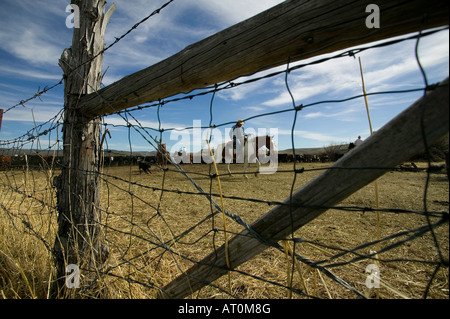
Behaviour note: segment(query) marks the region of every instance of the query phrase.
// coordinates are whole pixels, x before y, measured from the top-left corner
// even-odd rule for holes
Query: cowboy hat
[[[245,124],[245,121],[241,119],[238,119],[237,123],[240,124],[238,123]]]

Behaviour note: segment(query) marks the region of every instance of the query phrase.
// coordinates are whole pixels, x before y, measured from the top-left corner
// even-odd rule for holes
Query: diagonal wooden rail
[[[161,62],[130,75],[96,92],[83,96],[79,102],[81,114],[88,118],[106,115],[130,107],[153,101],[230,80],[266,69],[285,64],[289,58],[291,62],[375,41],[447,24],[449,20],[449,1],[406,0],[376,0],[380,12],[380,28],[368,28],[365,23],[370,13],[366,12],[366,8],[373,0],[288,0],[254,17],[233,26],[190,46]]]
[[[327,210],[320,207],[332,207],[353,193],[376,179],[397,165],[407,160],[425,148],[424,140],[429,144],[443,136],[449,131],[449,83],[448,78],[436,88],[420,99],[353,150],[348,153],[323,173],[295,192],[292,197],[285,200],[285,204],[291,203],[301,206],[290,207],[286,205],[281,205],[274,208],[250,226],[260,237],[275,241],[280,241]],[[158,298],[185,298],[205,285],[219,278],[228,272],[225,247],[224,245],[163,288],[158,294]],[[229,240],[228,247],[228,257],[231,270],[235,268],[261,252],[269,246],[253,236],[247,229]]]
[[[447,24],[449,20],[449,5],[447,1],[406,0],[376,0],[380,10],[380,29],[366,28],[367,8],[372,0],[289,0],[254,17],[190,46],[166,60],[130,75],[100,90],[102,56],[89,60],[103,50],[103,33],[110,14],[104,15],[105,0],[70,0],[73,4],[82,5],[81,29],[75,29],[71,49],[65,50],[61,58],[61,66],[65,73],[64,165],[62,173],[54,182],[58,189],[59,237],[55,244],[55,250],[59,249],[59,280],[64,280],[64,256],[70,255],[63,251],[77,242],[70,238],[72,228],[78,228],[73,234],[84,234],[83,227],[94,223],[98,216],[95,203],[99,201],[99,180],[97,175],[100,152],[99,117],[133,106],[153,101],[254,73],[269,68],[284,64],[288,59],[292,62],[350,47]],[[96,229],[90,226],[90,234],[78,237],[93,240],[100,237]],[[177,292],[170,286],[166,290],[169,296],[185,296],[187,292]],[[98,257],[103,257],[101,240],[93,250]],[[256,225],[256,230],[265,236],[264,227],[266,221],[262,221]],[[245,260],[232,260],[232,267]],[[83,67],[72,71],[77,64]],[[244,247],[251,248],[251,240]],[[273,231],[279,227],[277,222]],[[83,174],[87,171],[95,174]],[[274,238],[282,237],[279,233]],[[72,222],[70,216],[75,216]]]

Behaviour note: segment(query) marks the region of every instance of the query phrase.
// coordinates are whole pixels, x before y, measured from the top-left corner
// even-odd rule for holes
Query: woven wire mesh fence
[[[98,279],[94,285],[76,288],[81,295],[126,298],[170,298],[177,295],[178,286],[187,285],[191,298],[448,298],[448,179],[440,157],[436,166],[431,155],[446,149],[425,143],[424,161],[389,168],[381,161],[378,166],[357,168],[361,170],[382,169],[389,172],[336,205],[306,208],[326,211],[299,228],[291,221],[292,231],[281,240],[265,237],[251,227],[275,207],[286,207],[288,212],[304,205],[293,200],[293,193],[320,175],[331,170],[356,170],[351,167],[333,167],[332,162],[341,156],[349,156],[347,144],[312,154],[302,153],[296,140],[301,122],[313,118],[304,111],[327,107],[337,110],[350,101],[361,105],[365,97],[381,97],[394,101],[406,94],[424,95],[439,86],[428,82],[429,75],[423,70],[417,49],[421,40],[442,30],[435,30],[334,54],[307,62],[290,63],[287,56],[285,66],[221,83],[170,98],[118,112],[103,118],[103,144],[101,179],[101,205],[95,209],[100,213],[103,239],[111,251],[105,265],[98,266]],[[52,258],[57,226],[56,190],[53,179],[62,167],[60,130],[63,116],[61,112],[47,122],[35,127],[16,139],[1,142],[1,193],[2,247],[0,263],[4,292],[8,286],[19,296],[46,296],[53,275]],[[277,149],[277,143],[267,144],[263,154],[276,154],[277,168],[275,172],[256,176],[257,166],[252,162],[244,179],[243,164],[230,164],[233,175],[229,175],[213,137],[227,135],[233,121],[221,121],[218,110],[223,105],[219,101],[265,82],[285,91],[289,107],[269,112],[258,110],[250,116],[242,116],[247,125],[258,120],[282,120],[286,125],[275,132],[286,130],[291,139],[290,151],[284,154]],[[306,68],[316,68],[345,59],[355,59],[363,52],[389,46],[404,46],[410,43],[420,76],[413,87],[401,83],[395,88],[345,96],[334,99],[299,98],[292,95],[292,86]],[[234,263],[233,254],[252,253],[252,245],[237,252],[230,244],[235,238],[257,242],[265,247],[249,261]],[[188,144],[187,156],[178,145],[167,147],[172,136],[198,136],[204,148],[196,155]],[[201,105],[201,115],[192,113],[192,126],[174,128],[171,124],[179,107],[188,108]],[[114,151],[114,135],[126,136],[126,151]],[[28,269],[21,253],[30,256],[34,269]],[[27,283],[21,288],[15,287],[16,281]],[[221,255],[226,256],[223,264],[217,263]],[[243,113],[249,111],[239,107],[235,109]],[[200,269],[201,276],[191,270]],[[135,145],[144,145],[145,152]],[[210,280],[216,272],[218,279]]]

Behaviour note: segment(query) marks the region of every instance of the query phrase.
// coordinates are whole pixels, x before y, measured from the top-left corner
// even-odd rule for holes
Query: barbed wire
[[[39,98],[44,94],[63,84],[65,77],[76,71],[80,68],[90,63],[110,49],[135,30],[142,24],[158,14],[173,2],[176,0],[169,0],[160,7],[145,17],[140,21],[136,23],[123,34],[115,38],[115,40],[95,55],[91,57],[86,61],[83,62],[76,66],[72,69],[65,75],[61,76],[61,80],[53,85],[44,87],[44,89],[39,91],[32,96],[22,100],[16,104],[9,107],[4,110],[4,114],[5,114],[19,106],[23,106],[27,103],[37,98]]]
[[[168,97],[160,98],[157,102],[137,106],[121,111],[117,111],[113,114],[120,114],[126,112],[140,111],[147,108],[155,107],[185,100],[192,100],[197,97],[217,93],[221,91],[227,90],[262,80],[271,78],[279,75],[289,73],[310,66],[341,58],[351,57],[354,58],[356,54],[361,53],[367,50],[384,47],[408,41],[433,35],[444,30],[448,30],[448,26],[431,30],[425,31],[420,34],[414,34],[410,36],[392,40],[389,40],[367,46],[354,48],[328,57],[324,57],[307,63],[301,63],[284,70],[275,71],[258,77],[254,77],[258,72],[252,73],[209,86],[203,88],[195,89],[189,92],[184,93],[181,97],[172,98]],[[396,93],[408,93],[416,91],[423,91],[423,88],[417,88],[410,91],[406,90],[376,92],[366,93],[369,95]],[[220,124],[216,124],[215,127],[233,124],[233,121]],[[319,104],[333,102],[335,101],[318,101]],[[260,116],[277,114],[276,113],[266,113]],[[288,64],[290,59],[286,58],[285,64]],[[269,66],[265,66],[260,69],[267,69]],[[245,79],[236,83],[239,78]],[[302,106],[305,107],[312,106],[317,104]],[[248,76],[253,78],[245,80]],[[201,91],[197,93],[192,93],[198,90]],[[353,97],[356,98],[361,97],[361,95]],[[188,127],[184,129],[189,129],[193,127]],[[165,131],[172,130],[166,128]],[[337,100],[336,102],[345,102]],[[108,103],[104,99],[103,102]],[[248,118],[248,120],[254,118]]]
[[[384,47],[415,39],[423,38],[448,29],[450,27],[446,26],[438,29],[426,31],[406,37],[398,39],[390,40],[368,46],[356,48],[331,56],[289,67],[288,64],[288,69],[274,72],[258,77],[253,78],[236,83],[237,78],[207,87],[200,92],[195,94],[189,94],[172,99],[162,98],[155,103],[135,107],[120,111],[117,111],[110,115],[119,115],[126,114],[130,116],[131,112],[144,110],[148,108],[157,107],[158,111],[161,107],[170,103],[178,102],[184,100],[192,100],[196,97],[217,93],[221,91],[235,88],[239,86],[248,84],[273,77],[282,74],[288,74],[293,71],[306,67],[345,57],[355,57],[356,54],[372,49]],[[435,88],[439,83],[431,84],[426,83],[425,87],[420,87],[409,89],[381,91],[355,95],[343,99],[323,100],[305,104],[296,105],[292,108],[285,109],[272,112],[268,112],[245,118],[245,121],[253,120],[257,118],[273,115],[291,112],[314,106],[324,104],[341,103],[365,97],[390,94],[403,94],[417,92],[421,92]],[[209,126],[203,126],[199,127],[189,126],[182,128],[163,128],[158,120],[159,128],[140,126],[139,127],[145,131],[150,130],[160,133],[172,131],[183,131],[195,128],[207,129],[212,127],[217,128],[228,126],[235,122],[226,122],[215,124],[211,122]],[[154,15],[159,10],[155,10],[154,12],[140,22],[136,24],[118,39],[120,39],[127,35],[139,25]],[[25,136],[29,136],[34,129],[30,129],[27,133],[22,136],[15,139],[11,139],[6,143],[11,144],[15,141],[20,140]],[[126,120],[124,120],[126,124],[104,124],[105,126],[118,127],[127,127],[131,124]],[[256,74],[255,73],[242,76],[245,78]],[[40,94],[35,94],[30,100],[40,96]],[[110,105],[108,101],[103,99],[104,104]],[[25,103],[19,103],[11,108],[24,104]],[[94,93],[98,95],[98,91],[94,89]],[[32,139],[39,137],[31,135]],[[165,4],[164,7],[168,5],[172,0]],[[38,125],[41,127],[46,123]],[[112,47],[112,44],[106,48]],[[53,119],[48,121],[52,123]],[[72,71],[75,72],[77,68]]]
[[[106,231],[106,239],[115,250],[117,262],[99,270],[99,275],[138,285],[150,290],[155,289],[165,294],[164,287],[167,282],[161,279],[155,280],[155,274],[168,271],[162,264],[172,262],[175,272],[204,283],[231,298],[239,297],[236,291],[231,291],[220,284],[190,275],[185,268],[192,264],[208,266],[211,273],[218,267],[213,259],[208,263],[190,254],[189,248],[205,245],[217,256],[220,236],[234,235],[254,238],[283,255],[290,256],[287,261],[289,279],[285,284],[269,275],[265,276],[244,268],[226,269],[234,274],[295,293],[300,297],[317,298],[317,294],[309,292],[305,286],[294,282],[298,262],[326,276],[339,286],[361,298],[367,297],[355,284],[343,279],[340,269],[346,266],[358,266],[362,260],[384,263],[408,262],[435,266],[434,271],[423,292],[425,298],[440,267],[448,267],[448,259],[444,258],[443,248],[435,233],[437,228],[448,224],[448,211],[429,211],[427,194],[432,172],[430,160],[425,171],[427,177],[422,198],[424,208],[419,210],[391,207],[377,207],[354,205],[346,205],[325,207],[302,205],[293,201],[292,195],[295,188],[298,175],[334,169],[358,170],[365,169],[391,171],[396,167],[340,167],[298,168],[295,160],[292,168],[276,171],[292,177],[287,201],[272,200],[213,192],[214,181],[226,175],[213,173],[209,164],[201,171],[187,168],[175,162],[160,148],[164,132],[175,130],[189,130],[194,127],[176,128],[163,128],[160,110],[162,106],[184,100],[192,100],[197,96],[211,95],[209,106],[209,126],[201,127],[212,130],[232,123],[213,124],[215,97],[216,93],[277,75],[284,75],[286,89],[291,96],[292,104],[288,109],[256,115],[244,120],[289,112],[294,112],[291,130],[291,146],[295,158],[296,152],[294,136],[299,113],[305,108],[327,103],[341,103],[366,96],[421,92],[425,93],[438,87],[429,84],[424,69],[420,67],[424,76],[424,85],[413,89],[382,91],[356,95],[336,100],[321,100],[306,104],[298,104],[290,91],[289,76],[296,69],[343,57],[351,57],[365,50],[415,39],[416,60],[420,66],[420,59],[416,51],[421,38],[449,28],[420,33],[405,39],[399,39],[363,48],[350,50],[340,54],[308,63],[291,66],[288,58],[285,70],[235,83],[235,79],[208,87],[201,92],[169,100],[161,99],[155,103],[113,113],[123,119],[125,124],[121,125],[104,123],[105,131],[109,127],[126,127],[129,148],[128,157],[133,157],[133,142],[131,136],[132,129],[152,148],[168,161],[178,174],[193,187],[195,191],[165,186],[176,175],[161,165],[162,170],[159,179],[159,186],[133,181],[131,162],[127,177],[119,176],[109,164],[104,164],[102,172],[82,171],[88,174],[97,174],[107,189],[107,197],[101,205],[95,208],[106,217],[98,223]],[[367,213],[380,212],[397,215],[426,217],[427,224],[411,229],[397,231],[377,240],[368,241],[350,248],[338,245],[324,243],[299,237],[294,228],[285,240],[293,245],[292,251],[270,238],[266,238],[254,230],[244,214],[225,209],[213,199],[217,198],[273,206],[288,206],[291,213],[291,226],[293,222],[292,210],[298,207],[325,209],[334,211]],[[12,212],[29,200],[51,212],[57,211],[54,202],[41,199],[34,190],[29,194],[20,182],[11,182],[16,171],[12,170],[1,174],[2,193],[9,195],[9,200],[0,204],[8,219],[21,221],[26,232],[40,240],[48,251],[52,251],[49,239],[36,230],[30,217],[36,214],[43,218],[42,211],[36,213],[28,206],[19,213]],[[164,208],[169,194],[187,195],[190,201],[196,201],[197,196],[206,200],[209,212],[181,227]],[[438,258],[434,260],[400,257],[383,257],[389,252],[423,237],[431,233]],[[1,146],[16,145],[15,149],[22,149],[26,143],[59,129],[62,113],[58,113],[54,118],[18,138],[6,142]],[[133,112],[157,106],[158,128],[144,127]],[[308,252],[300,254],[298,245],[308,244],[327,253],[318,260],[307,256]],[[116,207],[112,188],[128,198],[127,214]],[[226,228],[214,217],[223,213],[234,223],[233,228]],[[208,180],[209,192],[192,175]],[[61,163],[54,163],[50,170],[68,169]],[[49,178],[42,192],[54,188]],[[118,271],[128,265],[128,274]],[[148,191],[160,193],[152,199]],[[116,242],[112,239],[120,236],[125,239]],[[150,131],[158,132],[160,136],[151,136]],[[375,248],[381,243],[386,245],[380,250]],[[425,148],[428,153],[430,146],[425,142]],[[378,251],[366,253],[369,248]],[[244,236],[240,229],[248,230]],[[339,275],[330,271],[338,269]],[[47,125],[51,126],[39,134]],[[57,214],[49,213],[50,218]],[[433,223],[431,218],[439,219]],[[211,221],[210,227],[205,225]]]

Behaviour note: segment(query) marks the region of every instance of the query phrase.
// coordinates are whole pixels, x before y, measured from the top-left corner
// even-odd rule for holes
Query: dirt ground
[[[372,298],[423,298],[425,293],[428,298],[449,298],[448,267],[440,267],[433,277],[440,254],[448,260],[449,249],[448,222],[411,240],[406,240],[413,233],[406,233],[340,256],[335,255],[376,240],[427,225],[428,221],[424,215],[416,212],[423,212],[425,197],[428,212],[437,212],[438,217],[430,217],[431,224],[438,221],[442,215],[448,216],[449,184],[445,170],[433,173],[426,188],[427,172],[392,171],[358,191],[339,204],[298,230],[292,237],[303,239],[301,243],[287,242],[298,254],[322,265],[358,291]],[[161,288],[204,257],[225,243],[225,227],[228,240],[244,228],[228,217],[223,222],[222,213],[210,218],[215,209],[205,195],[199,195],[199,186],[208,194],[213,194],[214,201],[221,205],[217,178],[211,178],[212,166],[195,164],[181,166],[195,182],[197,187],[172,166],[167,172],[153,166],[150,174],[140,173],[137,167],[105,167],[102,189],[102,206],[108,213],[104,215],[105,233],[111,248],[109,289],[114,297],[150,298]],[[331,298],[359,298],[356,294],[319,271],[301,263],[297,263],[292,268],[292,258],[273,248],[269,248],[251,260],[239,266],[237,270],[195,293],[192,297],[203,298],[303,298],[308,297]],[[300,188],[325,169],[331,163],[298,163],[296,168],[305,168],[304,172],[295,176],[292,164],[280,163],[277,173],[255,177],[252,173],[247,180],[239,172],[233,176],[219,175],[224,208],[250,224],[273,208],[271,201],[278,202],[288,198],[291,190]],[[370,272],[365,270],[376,265],[380,275],[379,286],[369,290],[366,285]],[[397,247],[367,259],[353,260],[359,256],[384,249],[400,242]],[[219,174],[225,174],[225,165],[218,165]],[[236,164],[231,167],[235,173],[243,168]],[[170,246],[172,254],[160,247],[164,244]],[[379,212],[364,208],[377,208],[377,192]],[[427,163],[418,163],[419,167],[426,167]],[[125,283],[116,277],[128,278]],[[339,209],[339,207],[351,207],[356,209]],[[144,288],[143,282],[152,284]],[[297,291],[289,292],[290,286]]]
[[[171,166],[166,172],[157,167],[151,167],[151,174],[140,173],[138,167],[104,167],[101,186],[101,205],[103,232],[111,251],[105,273],[92,295],[102,298],[154,298],[159,290],[242,231],[243,227],[229,217],[224,218],[202,192],[210,195],[221,208],[221,193],[224,208],[250,224],[263,216],[278,203],[289,197],[291,191],[300,188],[326,169],[332,163],[297,163],[296,169],[304,168],[303,173],[293,174],[293,163],[280,163],[276,173],[255,177],[252,173],[247,180],[240,173],[241,165],[232,165],[233,176],[226,175],[225,165],[218,165],[220,187],[211,165],[181,165],[186,173],[182,174]],[[360,190],[299,229],[280,245],[294,250],[297,255],[321,266],[367,297],[388,299],[419,298],[449,299],[449,268],[439,263],[442,255],[448,263],[449,247],[448,211],[449,207],[449,181],[445,169],[429,174],[428,184],[426,171],[393,170]],[[0,174],[0,201],[3,210],[0,219],[0,292],[4,298],[47,298],[50,284],[54,277],[54,267],[50,253],[57,229],[55,206],[56,202],[52,179],[59,171],[13,170]],[[323,272],[302,262],[293,262],[291,256],[274,248],[268,248],[219,279],[194,293],[187,298],[240,298],[244,299],[327,298],[352,299],[359,296]],[[428,223],[434,224],[444,218],[445,222],[431,232]],[[414,236],[414,230],[424,226],[426,231]],[[419,168],[427,168],[427,163],[418,163]],[[379,278],[373,277],[373,270],[378,270]],[[425,205],[430,217],[423,215]]]

